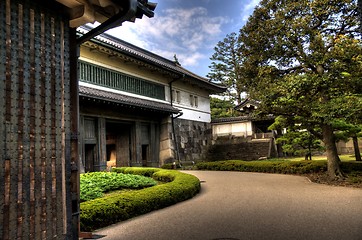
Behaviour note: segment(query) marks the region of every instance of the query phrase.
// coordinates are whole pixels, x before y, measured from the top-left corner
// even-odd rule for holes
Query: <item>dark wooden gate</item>
[[[77,200],[72,201],[71,190],[77,191],[77,184],[71,184],[72,170],[71,162],[76,165],[71,153],[72,135],[77,119],[71,117],[72,88],[70,79],[71,75],[70,57],[69,53],[71,31],[68,27],[68,20],[58,12],[63,8],[54,1],[34,1],[0,0],[0,152],[0,239],[70,239],[75,237],[72,227],[72,206],[75,213],[78,209]]]

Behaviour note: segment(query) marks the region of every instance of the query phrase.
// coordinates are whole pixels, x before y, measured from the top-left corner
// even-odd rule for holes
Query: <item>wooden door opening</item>
[[[85,160],[85,172],[90,172],[94,171],[94,165],[96,157],[96,144],[85,144],[84,148]]]
[[[147,163],[149,159],[149,145],[147,144],[143,144],[142,147],[142,166],[146,167],[147,165]]]
[[[121,167],[130,165],[130,124],[124,123],[122,122],[110,121],[106,123],[106,149],[107,155],[106,153],[107,166],[108,168],[115,167]]]

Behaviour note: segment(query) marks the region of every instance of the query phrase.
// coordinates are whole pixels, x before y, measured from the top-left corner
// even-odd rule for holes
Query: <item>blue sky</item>
[[[253,11],[254,7],[259,3],[259,0],[149,0],[157,3],[154,18],[148,18],[144,16],[142,19],[137,19],[135,23],[127,22],[120,27],[112,29],[107,32],[130,43],[155,53],[166,58],[173,60],[175,54],[183,67],[201,76],[205,76],[209,72],[210,58],[214,52],[214,48],[218,42],[223,40],[226,35],[232,32],[237,32],[245,23],[248,17]]]

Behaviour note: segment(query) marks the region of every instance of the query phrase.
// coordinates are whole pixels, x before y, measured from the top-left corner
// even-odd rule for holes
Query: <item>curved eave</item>
[[[79,86],[79,97],[83,100],[93,101],[97,101],[102,103],[113,104],[120,107],[135,108],[141,110],[161,113],[166,114],[177,114],[181,111],[175,108],[168,104],[164,103],[147,100],[133,97],[111,92],[109,92],[93,88],[83,86]]]
[[[221,86],[217,84],[209,82],[207,83],[201,82],[197,82],[199,83],[194,84],[209,91],[210,94],[214,94],[221,93],[225,92],[227,88],[223,86]]]

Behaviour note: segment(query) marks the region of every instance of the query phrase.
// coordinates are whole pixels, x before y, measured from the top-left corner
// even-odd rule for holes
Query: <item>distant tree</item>
[[[243,79],[243,72],[241,66],[242,62],[243,62],[241,53],[239,52],[240,47],[237,34],[234,32],[225,37],[223,41],[219,41],[214,49],[214,53],[211,58],[212,62],[210,66],[211,72],[206,76],[213,82],[221,83],[227,87],[227,91],[223,94],[226,96],[232,101],[238,104],[241,102],[241,94],[246,91],[245,85]]]
[[[286,133],[276,140],[277,143],[281,143],[282,145],[283,150],[287,153],[298,155],[304,155],[306,161],[307,160],[312,160],[312,152],[317,150],[322,152],[323,148],[321,144],[321,141],[308,131],[306,130],[297,130],[292,128],[288,128]]]
[[[293,119],[298,118],[304,128],[323,141],[326,151],[328,162],[328,173],[331,178],[337,178],[344,177],[337,152],[333,123],[337,119],[362,118],[362,55],[361,38],[356,0],[303,0],[295,1],[273,0],[262,0],[240,32],[241,49],[244,57],[245,69],[249,80],[247,85],[250,91],[250,96],[261,101],[260,110],[266,113],[271,113]],[[320,128],[320,132],[314,132],[315,127]]]
[[[354,150],[356,161],[362,161],[360,151],[359,149],[358,138],[362,136],[362,126],[360,125],[356,125],[349,123],[348,123],[343,120],[337,120],[339,121],[335,121],[333,125],[336,130],[335,132],[337,141],[344,141],[346,142],[352,139],[354,148]]]
[[[296,155],[304,155],[305,160],[312,160],[312,151],[319,151],[323,150],[320,140],[316,137],[309,131],[307,129],[303,129],[302,125],[295,122],[289,122],[285,117],[280,116],[275,119],[275,122],[268,128],[271,130],[286,129],[286,132],[278,137],[276,140],[276,144],[281,144],[284,152],[289,154]],[[316,128],[315,131],[319,131]]]
[[[229,100],[224,100],[217,98],[212,97],[210,98],[211,118],[214,119],[228,117],[232,117],[237,115],[237,113],[234,109],[234,104]]]

